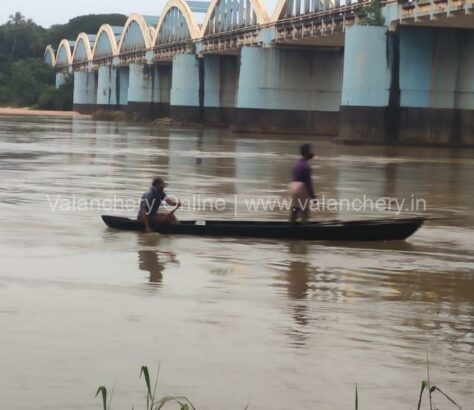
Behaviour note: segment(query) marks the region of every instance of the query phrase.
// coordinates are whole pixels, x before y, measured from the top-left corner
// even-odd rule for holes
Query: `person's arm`
[[[149,222],[148,214],[150,210],[147,198],[144,196],[141,201],[140,206],[139,214],[141,222],[144,224],[145,228],[145,232],[149,233],[151,230]]]
[[[167,204],[171,206],[175,206],[180,207],[181,205],[182,204],[178,201],[175,201],[173,198],[166,196],[164,200]]]

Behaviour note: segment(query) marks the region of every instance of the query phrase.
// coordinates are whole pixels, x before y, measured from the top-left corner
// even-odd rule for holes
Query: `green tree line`
[[[83,31],[89,34],[96,34],[101,25],[107,23],[113,26],[124,26],[127,16],[120,14],[85,15],[73,18],[68,23],[55,25],[45,29],[19,12],[15,12],[6,23],[0,26],[0,105],[6,106],[31,107],[44,109],[67,110],[72,109],[72,102],[73,88],[72,79],[68,79],[62,86],[56,89],[55,85],[55,74],[52,68],[43,62],[43,57],[46,46],[50,43],[55,49],[63,38],[75,40],[78,34]]]

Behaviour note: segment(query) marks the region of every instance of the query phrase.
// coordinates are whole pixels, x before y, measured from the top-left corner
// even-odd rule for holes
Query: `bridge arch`
[[[59,45],[56,56],[56,66],[63,66],[72,64],[72,54],[71,49],[74,45],[74,43],[69,41],[65,39],[62,39]]]
[[[92,59],[92,50],[89,37],[86,33],[82,32],[78,36],[75,43],[74,50],[72,56],[72,63],[81,63],[90,62]]]
[[[151,41],[149,29],[145,19],[142,15],[134,13],[129,16],[122,32],[118,47],[118,51],[119,53],[144,49],[151,47]]]
[[[201,34],[204,36],[216,33],[224,32],[236,29],[254,26],[260,24],[266,24],[269,20],[268,15],[263,5],[260,0],[212,0],[205,18],[202,28]]]
[[[118,30],[114,30],[110,25],[104,23],[99,29],[93,49],[92,54],[92,59],[108,57],[115,57],[118,53],[118,48],[116,35]],[[120,34],[122,33],[122,29],[120,27]]]
[[[44,62],[48,65],[54,68],[54,67],[56,63],[56,56],[53,47],[50,45],[48,45],[45,50],[44,57]]]
[[[150,38],[152,41],[152,45],[153,43],[153,39],[155,38],[156,34],[156,29],[152,27],[149,27],[149,32]]]
[[[284,12],[287,6],[287,0],[278,0],[278,2],[275,8],[271,17],[271,21],[274,22],[276,22],[282,18],[285,14]]]
[[[156,33],[153,41],[153,45],[165,44],[190,39],[196,39],[200,37],[200,30],[198,25],[188,4],[183,0],[169,0],[166,4],[163,10],[156,28]]]

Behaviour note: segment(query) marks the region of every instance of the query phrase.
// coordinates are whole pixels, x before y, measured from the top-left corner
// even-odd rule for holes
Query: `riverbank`
[[[27,108],[5,107],[0,107],[0,115],[25,116],[42,116],[63,117],[67,118],[78,117],[88,118],[92,116],[86,114],[82,114],[75,111],[64,111],[42,110],[38,110]]]

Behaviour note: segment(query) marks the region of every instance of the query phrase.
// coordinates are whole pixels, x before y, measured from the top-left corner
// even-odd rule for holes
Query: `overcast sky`
[[[0,0],[0,24],[4,23],[8,20],[9,16],[19,11],[24,15],[44,27],[48,27],[54,24],[61,24],[76,16],[87,14],[118,13],[128,15],[134,12],[145,15],[159,15],[167,0],[57,0],[16,0],[12,1],[4,0]],[[277,0],[263,0],[271,16]]]

